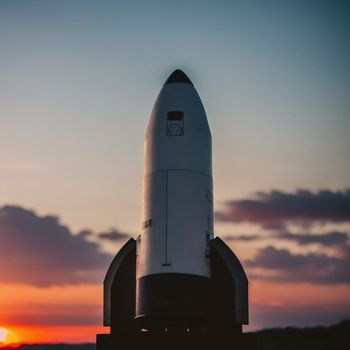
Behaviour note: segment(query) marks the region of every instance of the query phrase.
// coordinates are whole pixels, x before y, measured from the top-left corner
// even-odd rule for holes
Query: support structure
[[[135,317],[136,279],[136,241],[132,238],[126,243],[113,260],[107,272],[104,282],[104,326],[110,326],[110,334],[97,334],[97,350],[129,350],[151,349],[163,347],[167,349],[199,349],[242,349],[242,325],[248,323],[248,281],[244,270],[239,261],[232,251],[220,238],[216,237],[210,241],[211,268],[212,272],[210,297],[208,301],[208,307],[210,311],[210,320],[205,327],[193,324],[191,328],[166,326],[148,330],[142,329]]]

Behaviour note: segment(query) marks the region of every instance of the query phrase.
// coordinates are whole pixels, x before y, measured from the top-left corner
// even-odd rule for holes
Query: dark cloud
[[[75,235],[65,226],[60,223],[58,218],[54,216],[39,216],[35,212],[16,206],[2,206],[0,210],[0,232],[1,240],[0,249],[1,263],[0,282],[25,283],[40,286],[101,282],[112,256],[100,251],[98,245],[85,239],[87,232]]]
[[[253,235],[231,235],[223,236],[222,239],[226,241],[239,241],[248,242],[262,239],[264,237],[255,234]]]
[[[325,190],[314,193],[307,190],[300,190],[295,193],[286,193],[278,191],[273,191],[269,193],[258,192],[255,199],[248,199],[234,200],[226,202],[226,210],[216,213],[217,220],[228,222],[248,222],[258,224],[263,228],[276,229],[281,229],[287,221],[309,224],[314,221],[329,222],[350,222],[350,189],[334,192]]]
[[[275,272],[276,274],[265,276],[261,275],[251,275],[251,277],[259,278],[263,278],[276,281],[283,281],[306,282],[321,284],[335,284],[350,283],[350,275],[349,271],[350,261],[350,255],[348,254],[342,258],[333,257],[323,254],[310,253],[305,255],[299,254],[292,254],[288,249],[277,249],[269,245],[267,248],[259,249],[254,259],[249,260],[245,262],[246,266],[252,268],[261,268]]]
[[[301,245],[315,244],[316,243],[325,246],[345,246],[349,240],[349,235],[344,232],[339,232],[335,231],[321,234],[299,234],[301,233],[296,234],[290,233],[286,231],[280,231],[272,235],[273,237],[286,240],[295,241]]]
[[[263,234],[233,235],[223,236],[222,239],[228,242],[232,241],[247,242],[264,240],[269,239],[278,239],[292,241],[296,242],[301,245],[316,244],[321,245],[325,247],[337,247],[343,249],[348,247],[349,237],[350,237],[348,233],[335,231],[323,233],[314,234],[308,233],[291,233],[285,230],[279,230],[275,232],[270,234]]]
[[[85,238],[94,236],[93,231],[86,229],[81,231],[77,234]]]
[[[256,199],[231,201],[227,203],[227,212],[219,212],[217,216],[220,220],[234,222],[248,222],[256,224],[265,229],[274,230],[268,232],[263,230],[258,234],[228,236],[223,239],[230,241],[237,241],[248,242],[266,239],[292,241],[304,246],[312,244],[335,248],[340,257],[330,256],[322,253],[292,254],[288,249],[277,249],[271,246],[258,250],[254,259],[246,261],[246,265],[250,270],[250,278],[262,278],[275,281],[307,282],[317,284],[350,284],[350,257],[349,234],[345,232],[335,231],[323,233],[291,233],[286,228],[286,222],[310,225],[314,222],[350,222],[350,189],[342,192],[321,191],[317,193],[312,193],[308,191],[299,191],[294,194],[288,194],[276,191],[269,193],[259,193]]]
[[[248,242],[261,240],[268,239],[278,239],[285,240],[294,241],[301,245],[317,244],[328,247],[335,246],[340,247],[344,247],[348,245],[349,239],[349,234],[345,232],[340,232],[336,231],[328,232],[320,234],[300,233],[291,233],[285,230],[280,230],[270,234],[268,233],[259,234],[237,235],[229,235],[221,237],[226,241],[235,241]]]
[[[124,233],[120,232],[114,229],[111,230],[107,232],[103,232],[98,235],[98,238],[106,240],[115,241],[124,241],[131,237],[129,236],[131,235]]]

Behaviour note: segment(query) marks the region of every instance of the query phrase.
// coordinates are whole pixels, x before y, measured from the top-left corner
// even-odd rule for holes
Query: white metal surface
[[[163,86],[155,103],[147,129],[145,140],[143,197],[142,208],[142,226],[141,243],[142,249],[138,249],[137,277],[160,273],[184,273],[210,277],[210,262],[206,255],[208,239],[213,237],[213,200],[211,150],[211,136],[205,112],[200,99],[193,85],[186,83],[171,83]],[[183,112],[183,119],[179,118],[179,113],[168,121],[168,112]]]

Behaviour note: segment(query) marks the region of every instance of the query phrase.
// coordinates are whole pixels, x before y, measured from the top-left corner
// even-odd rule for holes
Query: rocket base
[[[97,350],[151,350],[155,349],[176,350],[192,350],[196,349],[207,350],[205,349],[211,350],[215,349],[220,350],[231,350],[235,349],[240,350],[250,350],[255,349],[254,339],[248,335],[244,334],[232,334],[232,339],[216,338],[206,336],[199,334],[142,334],[144,333],[134,336],[126,337],[126,338],[104,334],[97,335]]]
[[[129,350],[152,349],[157,348],[182,350],[193,349],[254,349],[248,336],[242,334],[242,325],[248,323],[248,281],[240,262],[227,245],[219,238],[214,238],[210,243],[212,277],[210,281],[210,291],[206,307],[209,311],[207,320],[197,319],[185,319],[180,322],[174,322],[174,318],[169,313],[169,319],[165,313],[159,323],[149,315],[152,322],[148,322],[149,326],[145,329],[145,324],[135,317],[136,283],[135,269],[136,253],[136,240],[130,239],[119,252],[111,264],[104,282],[104,326],[110,326],[110,334],[97,334],[97,350]]]

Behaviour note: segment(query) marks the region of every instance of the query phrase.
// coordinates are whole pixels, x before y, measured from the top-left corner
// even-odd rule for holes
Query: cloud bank
[[[314,193],[307,190],[300,190],[295,193],[286,193],[278,191],[267,192],[258,192],[255,199],[227,200],[225,210],[216,212],[216,217],[218,221],[235,223],[244,222],[248,222],[256,224],[265,229],[282,228],[287,221],[303,223],[308,223],[317,221],[324,222],[350,222],[350,189],[334,192],[325,190]]]
[[[277,249],[271,246],[261,249],[259,249],[254,259],[246,261],[245,266],[253,268],[263,268],[277,272],[276,274],[264,276],[260,275],[254,275],[255,278],[262,278],[274,281],[283,281],[306,282],[318,284],[350,284],[350,275],[349,270],[350,262],[349,255],[344,258],[333,257],[323,254],[310,253],[305,255],[299,254],[292,254],[286,249]]]
[[[317,284],[350,284],[350,249],[349,232],[338,230],[308,234],[307,227],[317,222],[350,223],[350,190],[334,192],[326,190],[315,193],[305,190],[294,193],[285,193],[278,191],[267,193],[258,193],[256,199],[243,199],[228,201],[224,211],[217,213],[217,217],[222,221],[235,223],[247,222],[259,225],[260,232],[247,235],[225,236],[224,240],[231,241],[251,242],[269,240],[268,246],[258,249],[254,257],[244,262],[248,269],[250,278],[256,278],[277,281],[307,282]],[[0,210],[0,253],[2,265],[0,276],[0,282],[23,283],[42,286],[88,283],[101,283],[112,256],[100,250],[99,244],[92,241],[121,243],[129,238],[129,234],[113,229],[96,234],[90,230],[84,230],[75,235],[54,216],[39,216],[33,211],[17,206],[2,206]],[[301,254],[294,254],[288,248],[288,242],[294,242],[301,246],[318,245],[317,251]],[[288,222],[299,223],[304,230],[294,234],[288,231]],[[275,241],[285,242],[286,248],[282,249],[272,246]],[[332,256],[325,254],[333,252]]]
[[[279,231],[272,235],[272,237],[285,240],[294,241],[301,245],[317,244],[328,247],[333,246],[342,246],[347,245],[349,240],[349,236],[347,232],[342,232],[334,231],[321,234],[314,234],[300,233],[296,234],[294,233],[290,233],[286,231]]]
[[[76,236],[54,216],[39,216],[33,211],[17,206],[2,206],[0,210],[0,232],[1,242],[0,247],[1,265],[0,282],[23,283],[43,287],[53,285],[89,283],[101,283],[112,256],[99,250],[99,245],[85,239],[94,234],[87,229]],[[123,238],[127,238],[127,234],[123,234]]]
[[[300,190],[294,193],[286,193],[278,191],[273,191],[268,193],[258,192],[255,199],[243,199],[227,201],[225,209],[216,213],[218,221],[236,223],[246,222],[258,225],[261,229],[258,234],[224,236],[227,241],[251,242],[268,240],[294,242],[301,246],[319,245],[319,253],[293,254],[287,249],[278,249],[270,245],[258,250],[254,258],[245,262],[246,266],[251,269],[260,268],[260,273],[253,272],[250,277],[279,281],[306,282],[318,284],[350,284],[350,257],[349,232],[335,231],[315,233],[308,233],[307,228],[317,223],[350,223],[350,188],[343,191],[334,191],[325,190],[314,193],[307,190]],[[288,232],[288,223],[292,223],[305,230],[299,233]],[[331,248],[337,252],[338,257],[328,255],[323,251]]]
[[[350,235],[346,232],[333,231],[319,234],[301,233],[291,233],[285,230],[278,230],[273,233],[260,234],[238,235],[229,235],[222,237],[226,241],[239,241],[243,242],[260,241],[268,239],[275,239],[291,241],[297,242],[299,245],[303,245],[318,244],[322,246],[329,247],[335,246],[342,247],[347,245],[350,239]]]

